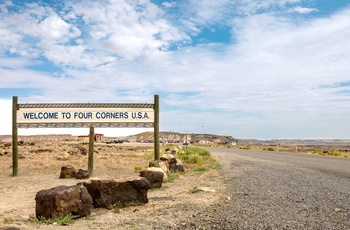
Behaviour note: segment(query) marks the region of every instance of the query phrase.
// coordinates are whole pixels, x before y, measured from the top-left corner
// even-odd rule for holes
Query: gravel
[[[285,155],[294,159],[300,158],[300,164],[294,163],[299,161],[281,160],[275,161],[274,156],[269,153],[272,157],[263,159],[250,156],[249,151],[209,149],[223,166],[223,173],[228,190],[226,199],[210,208],[201,209],[200,207],[193,208],[193,215],[189,218],[182,220],[172,229],[346,229],[350,229],[350,180],[349,167],[339,173],[334,170],[322,170],[322,163],[327,168],[328,161],[334,158],[314,156],[310,155],[306,157],[302,154]],[[320,162],[318,167],[308,167],[307,160],[314,166],[316,160]],[[344,163],[350,163],[349,159],[337,158]],[[283,158],[283,153],[279,153],[279,157]]]

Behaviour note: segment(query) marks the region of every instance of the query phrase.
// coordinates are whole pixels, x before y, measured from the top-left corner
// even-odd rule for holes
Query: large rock
[[[85,179],[89,178],[90,174],[89,176],[89,171],[87,170],[79,169],[76,173],[76,179]]]
[[[174,147],[170,149],[170,148],[165,149],[165,154],[168,154],[175,155],[179,153],[179,149],[178,148],[174,146]]]
[[[166,175],[169,171],[169,162],[166,160],[157,160],[153,162],[150,162],[149,167],[160,167],[164,172]]]
[[[140,172],[140,176],[143,177],[147,178],[150,183],[151,188],[160,188],[162,187],[163,177],[164,173],[159,171],[155,171],[149,170],[145,169],[147,170],[143,170]]]
[[[69,214],[75,215],[79,217],[89,216],[91,213],[92,202],[92,198],[85,187],[77,185],[71,186],[60,186],[56,187],[46,190],[42,190],[37,193],[35,198],[36,202],[36,217],[55,218],[62,216],[65,216]]]
[[[172,158],[169,162],[169,170],[172,172],[185,172],[185,168],[183,164],[180,159],[174,158]]]
[[[109,209],[113,209],[115,207],[123,207],[127,206],[131,204],[136,205],[148,203],[147,193],[150,188],[150,183],[145,177],[141,177],[133,180],[99,180],[97,179],[86,182],[80,183],[85,186],[93,199],[93,203],[95,207],[100,207]]]
[[[167,175],[162,168],[158,167],[150,167],[146,169],[146,170],[150,171],[161,172],[163,175],[163,180],[165,180],[169,177]]]
[[[58,178],[62,179],[71,178],[75,178],[76,176],[76,172],[74,167],[70,165],[66,165],[61,167],[60,177]]]
[[[171,162],[169,161],[174,158],[174,155],[170,154],[166,154],[168,153],[164,154],[160,157],[160,160],[165,161]]]

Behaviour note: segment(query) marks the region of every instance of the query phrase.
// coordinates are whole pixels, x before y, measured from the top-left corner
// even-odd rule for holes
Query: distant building
[[[94,137],[94,141],[97,142],[103,142],[104,138],[104,134],[95,134]],[[78,136],[78,140],[81,142],[89,142],[89,135],[80,135],[82,136]]]

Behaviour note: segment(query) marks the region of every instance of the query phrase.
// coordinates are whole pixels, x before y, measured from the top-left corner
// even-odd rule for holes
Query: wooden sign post
[[[159,95],[155,95],[154,98],[154,134],[154,149],[155,153],[154,154],[154,158],[155,160],[159,160],[160,158],[160,150],[159,141],[160,143],[159,136]]]
[[[16,96],[13,97],[12,114],[12,162],[13,176],[17,176],[18,174],[18,138],[17,119],[17,115],[18,101],[18,97]]]
[[[160,158],[159,151],[159,95],[154,95],[154,104],[122,103],[85,103],[65,104],[61,103],[41,104],[18,104],[18,97],[13,95],[12,126],[12,140],[13,176],[18,176],[18,137],[17,128],[75,128],[90,127],[89,149],[88,170],[91,176],[93,172],[94,134],[94,127],[107,128],[117,127],[130,128],[154,128],[154,159],[157,160]]]

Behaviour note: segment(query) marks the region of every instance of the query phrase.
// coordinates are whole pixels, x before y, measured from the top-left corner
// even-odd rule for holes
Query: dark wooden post
[[[160,152],[159,141],[160,143],[159,136],[159,95],[154,95],[154,158],[155,160],[159,160],[160,158]]]
[[[18,139],[17,120],[17,114],[18,102],[18,98],[17,96],[13,96],[12,115],[12,160],[13,176],[17,176],[18,174]]]
[[[93,174],[93,162],[94,158],[93,160],[94,150],[94,126],[92,125],[90,125],[89,141],[89,145],[88,162],[88,168],[89,176],[92,176]]]

